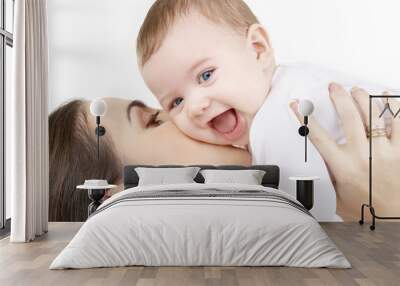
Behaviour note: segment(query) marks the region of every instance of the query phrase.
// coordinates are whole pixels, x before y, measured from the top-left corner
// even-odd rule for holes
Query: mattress
[[[255,185],[221,184],[207,184],[192,183],[186,184],[140,186],[128,189],[113,196],[104,202],[82,226],[75,236],[50,265],[50,269],[112,267],[137,265],[152,266],[277,266],[351,268],[350,264],[343,254],[330,239],[312,215],[294,198],[282,191],[267,187]]]

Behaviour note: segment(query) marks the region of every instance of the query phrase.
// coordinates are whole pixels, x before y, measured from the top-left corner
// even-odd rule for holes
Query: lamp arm
[[[100,124],[100,116],[96,116],[96,122],[97,126],[95,130],[95,133],[97,137],[97,155],[99,161],[99,137],[104,135],[106,133],[106,129],[102,126]]]
[[[100,149],[99,144],[99,139],[100,135],[99,132],[95,132],[97,133],[97,159],[99,163],[99,147]],[[97,128],[101,127],[100,126],[99,123]]]

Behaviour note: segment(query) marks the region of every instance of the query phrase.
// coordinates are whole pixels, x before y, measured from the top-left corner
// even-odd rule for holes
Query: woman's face
[[[101,125],[105,127],[107,135],[111,137],[114,144],[115,150],[122,160],[123,165],[134,164],[146,164],[150,165],[169,164],[206,164],[219,165],[228,164],[251,165],[251,158],[249,152],[244,150],[228,146],[223,146],[208,144],[191,139],[178,130],[175,126],[169,119],[167,114],[161,110],[147,107],[142,102],[113,98],[103,98],[107,105],[107,111],[105,116],[101,117]],[[90,102],[86,102],[85,106],[89,123],[89,128],[95,130],[95,117],[91,115],[89,108]]]

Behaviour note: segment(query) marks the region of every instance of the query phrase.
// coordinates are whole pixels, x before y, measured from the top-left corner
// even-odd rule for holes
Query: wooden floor
[[[66,285],[70,286],[79,285],[134,285],[138,286],[163,285],[171,286],[188,285],[253,285],[257,286],[266,285],[382,285],[386,286],[395,285],[400,285],[400,223],[379,221],[375,232],[370,231],[367,225],[361,226],[356,223],[326,223],[322,225],[329,235],[343,252],[352,264],[353,268],[348,270],[332,269],[312,269],[281,267],[130,267],[77,270],[48,270],[49,264],[73,236],[82,224],[78,223],[50,223],[49,233],[31,243],[9,243],[9,237],[0,241],[0,286],[35,285]]]

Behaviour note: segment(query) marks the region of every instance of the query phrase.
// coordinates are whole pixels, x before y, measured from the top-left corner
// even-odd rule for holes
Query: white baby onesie
[[[336,195],[325,164],[322,158],[312,143],[308,140],[308,153],[307,164],[304,159],[304,138],[298,134],[299,123],[289,107],[289,102],[293,99],[308,99],[312,101],[315,108],[313,114],[321,126],[326,129],[338,143],[345,143],[345,138],[339,124],[339,119],[329,96],[328,86],[330,82],[336,82],[342,85],[348,91],[354,86],[362,87],[372,94],[383,94],[385,87],[364,82],[338,73],[333,71],[310,65],[298,64],[294,65],[278,65],[272,80],[272,87],[265,101],[255,116],[250,129],[250,148],[253,164],[277,164],[280,168],[280,188],[295,196],[295,182],[287,179],[291,176],[317,176],[321,179],[314,182],[314,206],[311,212],[319,221],[341,221],[340,217],[336,215]]]

